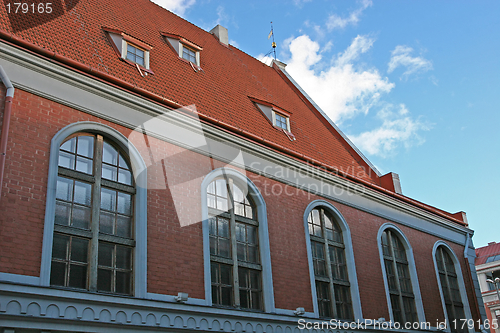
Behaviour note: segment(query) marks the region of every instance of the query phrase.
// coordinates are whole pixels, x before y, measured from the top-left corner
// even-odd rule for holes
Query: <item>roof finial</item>
[[[271,20],[271,30],[268,36],[268,40],[272,35],[273,40],[272,43],[272,45],[274,56],[274,60],[276,60],[276,46],[277,46],[275,42],[273,28],[273,23]]]

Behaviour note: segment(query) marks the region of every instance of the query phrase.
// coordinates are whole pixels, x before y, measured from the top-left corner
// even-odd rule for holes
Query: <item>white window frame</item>
[[[316,290],[316,281],[313,264],[311,244],[308,222],[308,216],[314,208],[320,207],[326,210],[334,216],[342,232],[342,236],[345,248],[344,250],[350,286],[350,290],[353,314],[355,321],[363,319],[361,303],[355,262],[353,250],[350,230],[348,225],[344,218],[338,209],[329,202],[322,200],[317,200],[310,202],[305,211],[303,218],[306,240],[307,254],[309,266],[309,271],[312,297],[314,313],[315,317],[319,318],[319,313]],[[335,306],[333,299],[332,301],[332,306]]]
[[[149,69],[149,51],[132,43],[127,41],[122,37],[122,41],[121,56],[123,59],[136,63],[136,62],[133,61],[129,59],[127,59],[127,49],[128,45],[129,45],[144,52],[144,65],[137,63],[140,67],[141,66],[147,69]]]
[[[432,255],[436,277],[440,295],[443,312],[446,320],[449,324],[449,321],[443,292],[439,276],[439,273],[436,258],[436,252],[439,246],[443,246],[449,251],[448,253],[452,259],[454,264],[455,272],[457,276],[458,283],[463,306],[464,306],[464,311],[466,318],[469,322],[473,320],[468,299],[461,268],[460,264],[456,255],[452,248],[445,242],[440,240],[435,243],[432,250]],[[471,329],[467,328],[470,333],[474,333],[476,329]],[[445,332],[451,332],[451,330],[448,326]]]
[[[145,298],[147,294],[147,180],[147,167],[138,150],[121,133],[106,125],[88,121],[71,124],[60,130],[51,140],[47,189],[46,206],[43,238],[40,285],[45,286],[50,286],[50,277],[53,241],[54,229],[54,221],[56,201],[56,188],[58,172],[59,149],[64,140],[75,133],[84,132],[93,132],[101,134],[110,139],[117,145],[124,150],[128,152],[129,160],[135,180],[136,190],[134,206],[135,236],[136,245],[134,249],[133,275],[134,284],[133,297]]]
[[[276,121],[276,115],[278,115],[286,119],[286,127],[288,128],[284,129],[288,132],[291,132],[290,127],[290,122],[289,117],[282,113],[278,112],[273,109],[271,109],[272,111],[272,120],[273,126],[275,126],[281,129],[282,129],[281,127],[277,126]]]
[[[262,195],[256,185],[242,173],[230,168],[220,168],[214,170],[204,178],[201,185],[202,216],[204,270],[205,296],[206,305],[212,306],[212,299],[211,288],[212,290],[211,278],[209,228],[208,221],[209,216],[207,202],[207,186],[217,178],[226,177],[232,179],[235,184],[242,189],[248,189],[248,195],[253,200],[259,224],[258,229],[259,255],[260,254],[262,269],[262,286],[263,310],[266,312],[275,312],[274,294],[272,276],[269,237],[267,218],[266,205]]]
[[[196,61],[194,64],[199,67],[200,65],[200,51],[193,48],[185,45],[180,41],[179,42],[179,57],[187,61],[192,62],[189,60],[184,58],[183,55],[184,48],[186,48],[194,52],[196,56]]]
[[[411,282],[414,296],[418,322],[425,322],[425,314],[423,306],[422,297],[420,291],[419,282],[416,269],[413,251],[409,241],[402,231],[395,225],[391,223],[384,223],[379,229],[377,236],[377,242],[379,251],[379,255],[385,288],[388,310],[391,322],[394,322],[394,318],[392,308],[386,271],[384,261],[382,242],[382,235],[385,230],[389,229],[398,235],[400,240],[404,247],[407,258]]]

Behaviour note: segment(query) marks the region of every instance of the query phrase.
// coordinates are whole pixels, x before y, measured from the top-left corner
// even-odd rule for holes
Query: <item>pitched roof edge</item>
[[[329,124],[337,133],[361,159],[369,168],[373,170],[378,177],[381,177],[382,175],[379,171],[366,157],[339,128],[313,100],[287,72],[284,64],[278,61],[273,60],[272,64],[274,68],[278,70],[285,75],[286,78],[296,89],[311,105]]]

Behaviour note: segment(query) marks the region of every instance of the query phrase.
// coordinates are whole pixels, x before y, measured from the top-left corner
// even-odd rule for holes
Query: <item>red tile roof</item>
[[[497,243],[494,242],[490,243],[486,246],[475,249],[476,255],[475,263],[476,267],[478,265],[485,264],[487,259],[492,256],[499,255],[500,255],[500,243]]]
[[[283,75],[277,67],[270,67],[232,46],[224,46],[212,35],[148,0],[135,0],[120,3],[115,0],[67,0],[64,8],[60,2],[53,2],[53,14],[7,14],[5,6],[0,6],[0,38],[28,48],[55,60],[167,105],[195,105],[200,118],[247,138],[318,166],[328,166],[329,170],[339,170],[341,175],[374,187],[378,190],[462,224],[463,220],[453,215],[386,190],[382,186],[379,177],[362,158],[298,91]],[[152,47],[150,51],[150,67],[154,74],[142,77],[137,69],[118,57],[104,28],[117,30]],[[273,127],[266,118],[255,106],[249,97],[268,102],[291,114],[290,120],[291,130],[297,139],[293,142],[281,131]],[[162,34],[176,35],[186,39],[202,48],[200,65],[203,71],[195,72],[189,63],[178,56]]]

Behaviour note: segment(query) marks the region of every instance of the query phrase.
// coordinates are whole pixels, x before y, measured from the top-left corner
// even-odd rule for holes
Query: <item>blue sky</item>
[[[500,241],[500,221],[495,212],[500,206],[500,135],[498,129],[500,122],[500,0],[474,1],[418,1],[372,0],[349,1],[299,0],[265,1],[176,0],[154,0],[159,4],[207,31],[219,24],[229,29],[229,43],[260,60],[272,49],[268,36],[272,20],[277,48],[277,58],[288,65],[287,70],[294,78],[351,139],[382,173],[393,172],[399,173],[405,195],[450,212],[466,211],[471,229],[475,230],[474,243],[477,248],[493,241]]]

